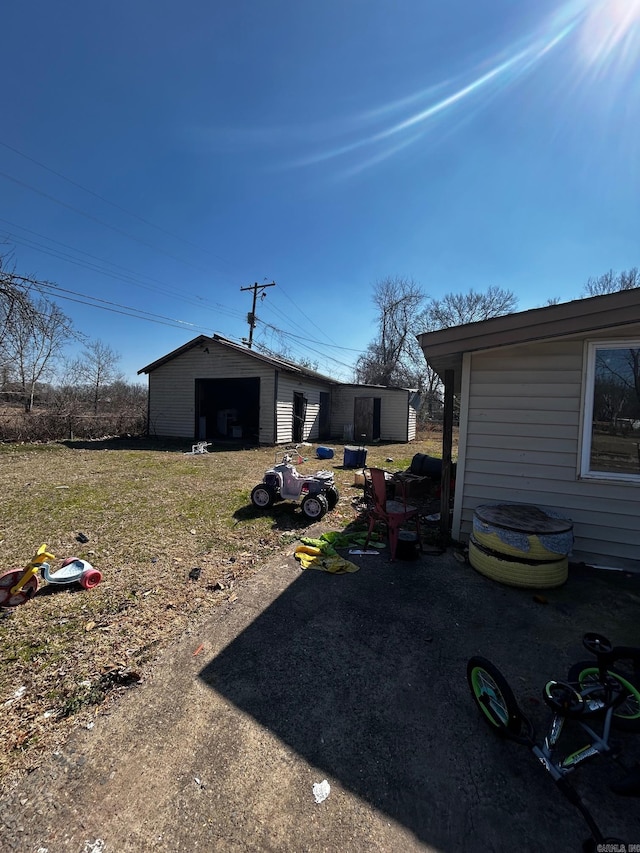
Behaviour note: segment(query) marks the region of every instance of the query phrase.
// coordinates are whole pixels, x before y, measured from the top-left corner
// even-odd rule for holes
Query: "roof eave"
[[[418,341],[428,361],[450,357],[461,357],[462,353],[545,339],[563,337],[589,331],[599,331],[609,328],[640,322],[640,288],[607,295],[589,298],[502,316],[479,322],[467,324],[418,335]]]

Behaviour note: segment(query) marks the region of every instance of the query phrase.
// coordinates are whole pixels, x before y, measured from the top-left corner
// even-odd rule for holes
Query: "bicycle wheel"
[[[625,691],[624,701],[615,709],[612,718],[612,723],[618,730],[640,733],[640,690],[631,682],[620,673],[611,668],[607,668],[607,674],[618,682]],[[568,674],[568,681],[577,683],[581,689],[599,684],[599,669],[591,662],[578,662],[571,667]]]
[[[512,691],[503,675],[491,662],[477,655],[469,660],[467,666],[467,678],[473,697],[485,720],[498,735],[503,737],[519,735],[522,727],[522,715]]]

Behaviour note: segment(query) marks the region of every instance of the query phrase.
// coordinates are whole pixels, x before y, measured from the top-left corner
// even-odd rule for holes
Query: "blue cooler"
[[[361,447],[345,446],[344,450],[343,467],[346,468],[360,468],[365,467],[367,452],[366,448]]]

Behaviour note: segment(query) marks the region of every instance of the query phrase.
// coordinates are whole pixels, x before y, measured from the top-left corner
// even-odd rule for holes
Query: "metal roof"
[[[275,368],[333,385],[340,384],[336,380],[282,358],[267,355],[254,350],[216,334],[211,337],[202,334],[137,371],[138,375],[143,373],[147,374],[184,353],[197,346],[206,346],[212,344],[216,344],[241,353],[246,356],[271,365]]]

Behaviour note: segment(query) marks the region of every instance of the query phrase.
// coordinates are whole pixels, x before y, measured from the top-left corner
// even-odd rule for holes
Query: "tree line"
[[[14,268],[9,268],[7,257],[0,255],[0,402],[0,440],[17,439],[80,437],[126,433],[142,434],[146,431],[147,386],[125,381],[119,368],[120,355],[106,342],[92,339],[74,328],[71,320],[46,294],[46,283],[17,274]],[[419,334],[505,315],[518,310],[518,298],[512,291],[493,285],[483,292],[448,293],[438,299],[429,296],[414,280],[393,275],[375,282],[372,297],[376,310],[376,334],[354,366],[355,383],[412,388],[421,393],[420,417],[424,420],[440,415],[442,386],[439,378],[428,366],[416,338]],[[634,268],[617,274],[613,270],[585,282],[581,297],[590,297],[640,287],[640,272]],[[84,342],[81,355],[69,360],[65,349],[71,339]]]
[[[46,295],[44,283],[18,274],[8,263],[7,257],[0,256],[0,426],[0,439],[29,440],[44,438],[87,437],[125,432],[141,432],[146,428],[147,393],[145,385],[125,381],[119,368],[120,356],[107,342],[92,339],[75,328],[70,318]],[[83,351],[73,359],[67,355],[70,340],[83,343]]]
[[[424,420],[438,416],[442,402],[442,387],[440,379],[426,363],[417,339],[418,334],[485,320],[515,312],[518,308],[518,298],[512,291],[493,285],[483,292],[448,293],[438,299],[430,297],[413,279],[390,275],[374,284],[372,299],[376,309],[376,334],[355,365],[355,381],[359,383],[396,386],[416,389],[421,395],[420,417]],[[582,288],[581,299],[640,287],[640,273],[636,267],[618,274],[612,270],[598,277],[590,277]],[[550,300],[547,304],[554,304],[560,300]]]

